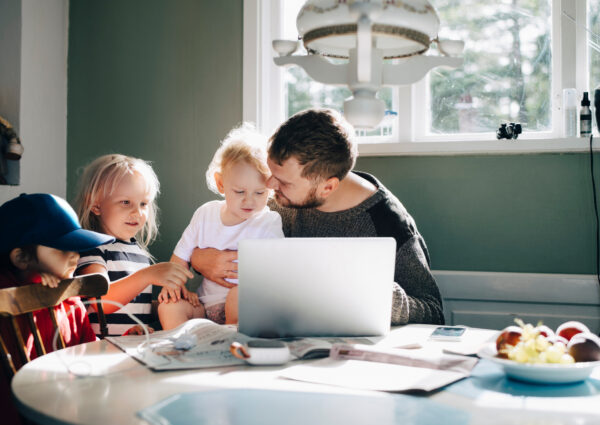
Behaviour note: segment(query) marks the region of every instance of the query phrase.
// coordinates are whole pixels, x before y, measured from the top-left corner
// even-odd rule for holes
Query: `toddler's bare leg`
[[[238,286],[235,286],[228,292],[225,304],[225,310],[226,324],[238,324]]]
[[[163,330],[167,330],[172,329],[193,318],[205,318],[205,311],[203,306],[194,307],[186,300],[177,301],[179,302],[160,303],[158,307],[158,314]]]

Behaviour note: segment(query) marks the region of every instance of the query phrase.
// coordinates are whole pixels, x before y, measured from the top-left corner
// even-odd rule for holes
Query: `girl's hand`
[[[174,290],[183,287],[187,279],[191,279],[194,277],[191,271],[179,264],[168,262],[163,262],[147,267],[143,272],[148,274],[148,282],[156,285],[170,288]],[[178,292],[176,300],[180,298],[180,294]]]
[[[168,286],[164,286],[159,294],[157,299],[160,303],[164,303],[177,302],[181,297],[181,291],[186,289],[183,287],[175,287],[175,288]]]
[[[47,286],[52,288],[56,288],[61,280],[61,279],[52,274],[46,273],[41,272],[43,273],[40,273],[41,279],[41,283],[45,286]]]
[[[127,330],[123,335],[144,335],[145,333],[141,326],[139,325],[135,325]],[[154,329],[148,326],[147,325],[148,333],[153,333]]]

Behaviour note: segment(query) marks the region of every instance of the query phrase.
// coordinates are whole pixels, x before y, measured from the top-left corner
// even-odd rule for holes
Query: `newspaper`
[[[131,356],[154,370],[190,369],[242,365],[245,361],[238,359],[230,353],[229,348],[232,342],[237,342],[245,344],[250,340],[255,339],[238,332],[236,326],[228,325],[219,325],[207,319],[192,319],[171,330],[151,333],[147,342],[145,335],[131,335],[115,337],[107,337],[106,339]],[[288,346],[293,360],[324,357],[328,357],[331,346],[335,343],[358,344],[372,344],[371,340],[367,338],[289,338],[283,340]]]

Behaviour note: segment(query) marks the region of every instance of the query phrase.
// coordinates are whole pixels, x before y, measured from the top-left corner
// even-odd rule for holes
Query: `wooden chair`
[[[61,281],[55,289],[39,284],[32,284],[23,286],[0,289],[0,316],[7,316],[11,318],[12,330],[16,339],[19,353],[24,364],[30,361],[17,319],[21,315],[27,317],[30,328],[34,337],[34,343],[37,353],[47,354],[40,333],[34,321],[33,312],[42,309],[48,310],[53,323],[54,332],[58,327],[54,307],[70,297],[78,296],[98,299],[108,291],[108,282],[102,274],[91,274]],[[5,343],[0,335],[0,359],[10,379],[16,372],[12,358],[6,347]],[[102,338],[107,335],[107,329],[106,320],[101,303],[96,303]],[[58,332],[58,348],[64,348],[65,344],[62,335]]]

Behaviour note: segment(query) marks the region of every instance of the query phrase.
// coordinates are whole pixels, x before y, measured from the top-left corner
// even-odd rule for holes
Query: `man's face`
[[[267,186],[274,190],[275,200],[282,206],[292,208],[312,208],[320,206],[324,203],[324,199],[318,196],[318,191],[319,185],[314,181],[304,177],[301,175],[303,167],[294,157],[290,157],[280,165],[270,159],[267,162],[272,174],[272,175],[267,181]]]

